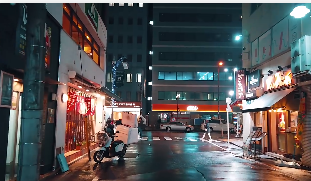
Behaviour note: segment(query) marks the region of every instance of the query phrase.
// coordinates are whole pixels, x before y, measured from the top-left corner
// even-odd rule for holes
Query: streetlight
[[[236,35],[235,38],[236,41],[239,41],[242,37],[242,35]]]
[[[218,95],[217,93],[218,97],[217,99],[218,103],[218,118],[221,123],[220,114],[220,104],[219,99],[220,95],[219,97],[220,92],[219,87],[220,89],[219,80],[219,72],[220,68],[223,64],[223,62],[219,62],[218,65]],[[223,136],[223,125],[222,127],[222,138]]]
[[[306,6],[301,5],[296,7],[295,7],[290,14],[290,16],[293,16],[295,18],[302,18],[310,12],[310,8],[309,10]]]
[[[228,72],[228,69],[226,68],[223,70],[226,72]]]
[[[230,97],[232,97],[234,93],[233,89],[232,91],[231,89],[229,92]]]
[[[176,121],[178,121],[178,114],[179,110],[178,101],[180,97],[180,94],[178,94],[176,95],[177,105],[177,112]]]

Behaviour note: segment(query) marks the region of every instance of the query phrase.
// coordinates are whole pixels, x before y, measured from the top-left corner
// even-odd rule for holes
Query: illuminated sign
[[[235,87],[237,95],[236,93],[236,99],[239,100],[244,100],[245,98],[245,83],[246,85],[245,71],[243,68],[242,70],[238,70],[236,76],[236,87]]]
[[[141,106],[141,102],[115,102],[114,107],[118,107],[122,108],[121,107],[125,108],[126,107],[131,108],[129,107],[135,108],[139,108]],[[110,106],[107,102],[106,105],[106,106],[110,107],[111,105]]]
[[[198,109],[198,107],[196,106],[188,106],[187,109],[187,111],[197,111]]]
[[[282,86],[290,85],[292,82],[292,75],[290,70],[285,72],[278,72],[275,74],[267,78],[266,83],[266,90],[277,88],[281,87]]]
[[[261,72],[261,70],[257,70],[252,72],[248,75],[248,88],[251,89],[255,88],[260,86]]]

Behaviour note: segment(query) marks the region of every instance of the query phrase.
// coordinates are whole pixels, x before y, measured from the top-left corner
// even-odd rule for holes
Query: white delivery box
[[[134,114],[127,112],[122,112],[122,124],[125,125],[129,125],[131,127],[138,127],[137,119],[137,115],[135,114]]]
[[[115,140],[120,140],[124,142],[124,144],[128,144],[137,143],[138,141],[138,128],[130,128],[122,125],[118,125],[116,131],[117,131],[116,135]]]

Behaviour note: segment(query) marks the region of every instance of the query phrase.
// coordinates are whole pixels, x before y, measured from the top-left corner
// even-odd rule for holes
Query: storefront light
[[[61,97],[62,102],[65,103],[68,101],[68,95],[63,93]]]
[[[81,89],[82,87],[83,86],[79,86],[77,87]]]
[[[90,92],[88,91],[90,90],[86,89],[87,92]]]

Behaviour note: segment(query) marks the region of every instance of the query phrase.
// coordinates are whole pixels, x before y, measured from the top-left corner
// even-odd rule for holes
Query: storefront
[[[273,152],[285,155],[294,154],[301,154],[300,150],[294,149],[295,142],[295,138],[297,131],[297,122],[300,98],[300,90],[296,87],[298,87],[291,75],[291,69],[284,70],[280,71],[276,71],[277,73],[268,76],[262,80],[263,84],[263,87],[256,87],[256,89],[249,89],[248,94],[243,102],[243,121],[244,125],[243,142],[249,136],[254,127],[263,129],[261,130],[267,133],[267,136],[261,141],[262,152]],[[251,78],[248,81],[248,85],[250,85]]]
[[[150,117],[152,117],[154,121],[155,120],[161,120],[161,122],[179,121],[184,123],[193,125],[193,119],[198,118],[210,119],[219,117],[218,116],[218,105],[196,105],[178,104],[178,115],[176,114],[177,112],[177,104],[153,104],[152,107],[152,112],[150,113]],[[222,118],[226,118],[226,105],[219,105],[219,110],[221,119]],[[155,124],[155,121],[154,123],[151,124]]]
[[[128,112],[137,115],[137,118],[139,118],[141,110],[141,102],[115,102],[115,105],[113,106],[107,102],[106,101],[105,111],[106,119],[110,118],[114,120],[117,120],[122,119],[122,112]]]

